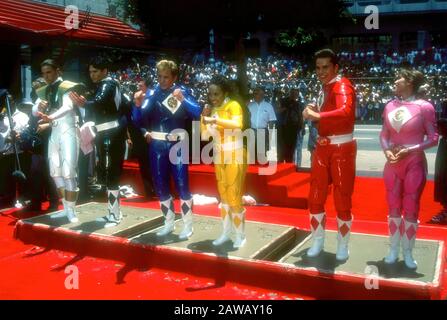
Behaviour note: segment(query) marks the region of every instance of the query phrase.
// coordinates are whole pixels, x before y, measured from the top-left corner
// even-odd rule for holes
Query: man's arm
[[[109,83],[106,82],[102,84],[99,90],[98,89],[93,100],[87,101],[85,103],[83,107],[87,109],[91,109],[95,110],[99,109],[110,100],[110,98],[115,96],[115,86],[114,86]]]
[[[334,87],[336,103],[336,110],[329,111],[325,112],[320,112],[320,121],[323,121],[328,118],[340,118],[351,117],[354,113],[354,105],[355,97],[353,89],[349,86],[342,82],[338,87]]]
[[[63,97],[63,102],[61,108],[60,108],[56,111],[50,115],[48,116],[49,120],[54,120],[62,117],[69,112],[73,110],[74,107],[73,104],[72,100],[69,98],[69,94],[67,92]]]
[[[277,119],[276,114],[275,114],[273,106],[269,103],[267,103],[267,109],[269,116],[269,122],[272,121],[276,121]]]

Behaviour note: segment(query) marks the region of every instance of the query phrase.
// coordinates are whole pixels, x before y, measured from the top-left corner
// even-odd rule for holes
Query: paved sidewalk
[[[380,145],[379,138],[381,127],[380,125],[356,125],[354,134],[358,144],[357,161],[357,175],[364,176],[382,176],[384,166],[386,161]],[[437,147],[426,150],[426,154],[428,165],[428,178],[433,180],[434,173],[434,169]],[[310,154],[307,150],[308,131],[306,127],[306,135],[303,142],[302,167],[310,167]]]

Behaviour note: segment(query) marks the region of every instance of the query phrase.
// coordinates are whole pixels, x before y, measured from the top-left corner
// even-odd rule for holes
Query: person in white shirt
[[[10,95],[11,117],[13,125],[13,131],[11,130],[9,118],[7,114],[5,97],[1,99],[0,108],[0,208],[12,205],[15,197],[16,185],[12,177],[12,174],[15,169],[18,169],[15,156],[13,142],[14,144],[14,137],[18,138],[23,130],[27,128],[29,119],[28,115],[17,109],[11,96]],[[19,142],[16,145],[20,161],[23,166],[24,157]],[[19,181],[19,190],[21,195],[26,187],[23,183],[23,181]]]
[[[257,159],[265,158],[265,151],[267,151],[269,146],[268,134],[268,130],[269,124],[276,121],[277,119],[273,106],[268,102],[264,100],[265,92],[262,87],[258,87],[254,89],[253,96],[254,100],[249,103],[248,108],[250,112],[251,116],[251,128],[256,131],[263,130],[264,132],[264,143],[265,147],[264,154],[261,154],[262,150],[258,150],[260,144],[256,137],[256,153]],[[257,131],[256,134],[257,137]]]

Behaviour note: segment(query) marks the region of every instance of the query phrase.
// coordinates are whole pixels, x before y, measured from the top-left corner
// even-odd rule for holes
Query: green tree
[[[235,44],[235,54],[240,70],[239,77],[242,93],[246,95],[245,62],[245,51],[243,39],[248,32],[265,31],[280,32],[276,43],[287,48],[297,48],[302,45],[307,45],[322,35],[320,31],[323,27],[334,29],[339,25],[346,21],[346,6],[344,0],[318,0],[306,1],[278,0],[274,1],[266,0],[177,0],[165,1],[143,0],[127,0],[126,5],[126,11],[130,20],[141,25],[150,35],[154,44],[158,43],[162,39],[172,37],[184,37],[193,35],[206,42],[210,29],[214,29],[217,34],[231,36]]]

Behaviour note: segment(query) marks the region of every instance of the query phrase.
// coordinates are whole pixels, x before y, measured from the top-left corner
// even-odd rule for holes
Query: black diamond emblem
[[[169,208],[163,204],[161,204],[161,210],[164,216],[166,216],[169,210]]]
[[[183,214],[186,214],[190,209],[190,208],[186,202],[185,201],[182,205],[182,210]]]
[[[118,198],[114,196],[112,192],[110,192],[109,195],[108,199],[109,203],[113,206],[115,202],[117,199]]]

